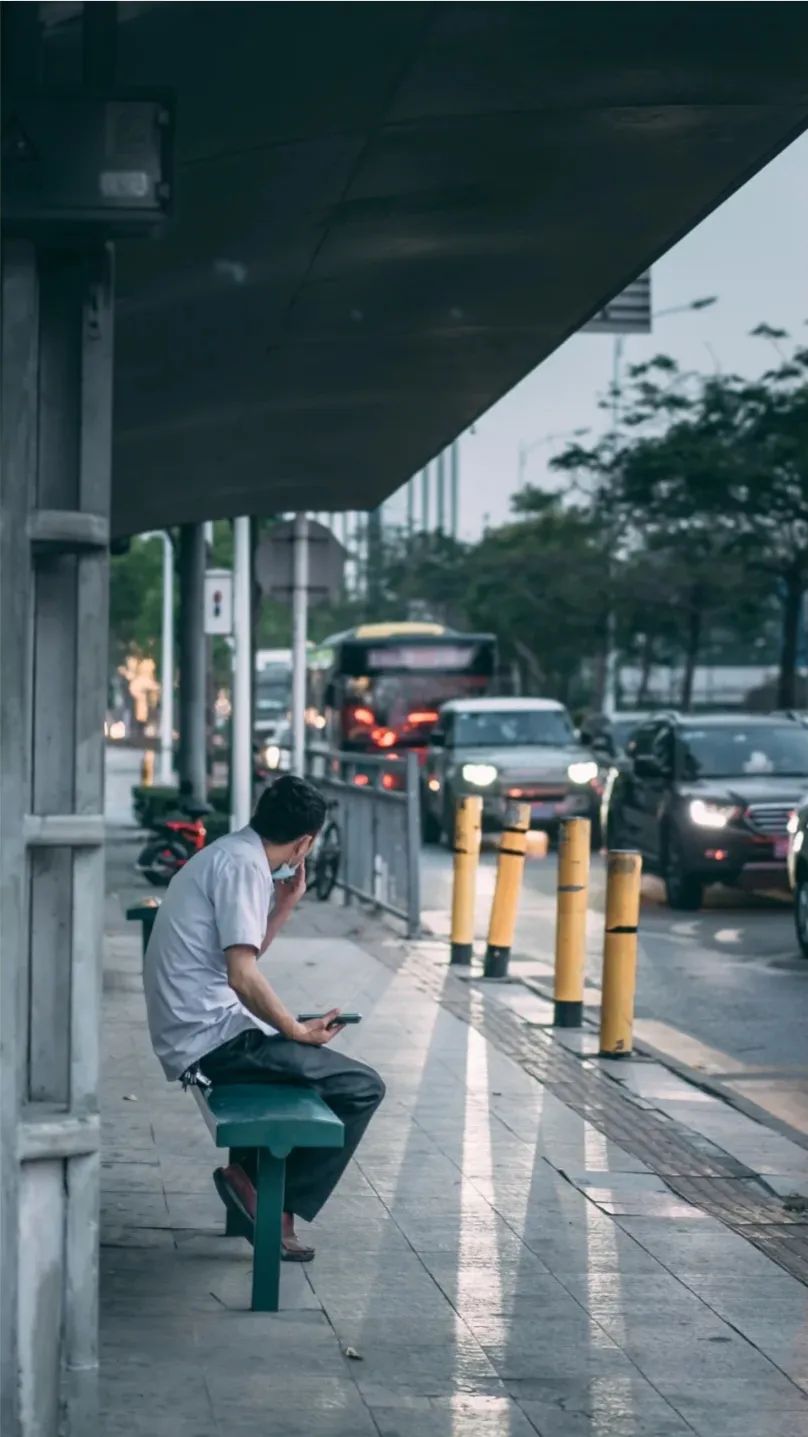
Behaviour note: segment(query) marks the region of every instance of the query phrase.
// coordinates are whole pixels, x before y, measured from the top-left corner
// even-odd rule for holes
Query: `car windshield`
[[[691,778],[721,778],[745,775],[808,777],[808,732],[799,725],[737,725],[730,726],[711,726],[688,728],[683,735],[686,775]]]
[[[571,721],[565,711],[554,710],[480,711],[457,712],[455,716],[454,742],[456,746],[492,748],[533,745],[562,746],[573,743],[574,737]]]

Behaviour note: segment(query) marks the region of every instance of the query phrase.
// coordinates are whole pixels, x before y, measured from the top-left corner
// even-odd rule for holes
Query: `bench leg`
[[[266,1149],[260,1149],[258,1153],[257,1212],[256,1216],[253,1260],[252,1311],[276,1312],[279,1306],[282,1212],[283,1208],[285,1165],[284,1161],[276,1158]]]

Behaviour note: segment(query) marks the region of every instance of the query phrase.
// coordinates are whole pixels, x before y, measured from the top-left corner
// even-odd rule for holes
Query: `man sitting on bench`
[[[251,824],[197,853],[175,876],[159,909],[144,960],[144,985],[152,1045],[168,1078],[176,1081],[195,1069],[215,1086],[227,1083],[292,1083],[310,1086],[343,1121],[346,1141],[341,1149],[295,1149],[287,1160],[282,1242],[284,1260],[308,1262],[315,1254],[295,1237],[294,1216],[312,1221],[341,1177],[385,1091],[381,1077],[370,1067],[326,1047],[342,1028],[330,1025],[340,1010],[301,1024],[286,1008],[258,967],[258,960],[284,926],[305,891],[305,860],[327,812],[321,795],[309,782],[284,774],[262,793]],[[214,1172],[214,1182],[224,1203],[252,1225],[256,1213],[255,1152],[246,1150],[231,1154],[231,1164]]]

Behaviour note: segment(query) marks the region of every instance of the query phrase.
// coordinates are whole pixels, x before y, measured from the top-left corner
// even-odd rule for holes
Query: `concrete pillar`
[[[70,1431],[72,1437],[93,1437],[96,1431],[99,1144],[97,1097],[101,951],[104,900],[103,733],[107,677],[107,609],[112,390],[112,254],[102,245],[79,254],[12,239],[4,243],[2,325],[3,422],[0,516],[0,1129],[0,1431],[10,1437]]]
[[[204,524],[187,524],[180,527],[179,556],[179,726],[180,735],[179,777],[188,797],[198,802],[205,802],[207,793],[206,770],[206,646],[204,630],[204,584],[206,560]]]

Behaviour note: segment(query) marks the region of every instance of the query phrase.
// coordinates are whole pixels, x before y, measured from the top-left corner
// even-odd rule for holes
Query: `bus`
[[[493,686],[497,666],[496,642],[494,634],[465,634],[440,624],[423,622],[366,623],[326,640],[310,655],[309,672],[310,700],[325,718],[324,736],[331,748],[349,751],[396,754],[414,748],[422,759],[441,705],[451,699],[484,696]]]

